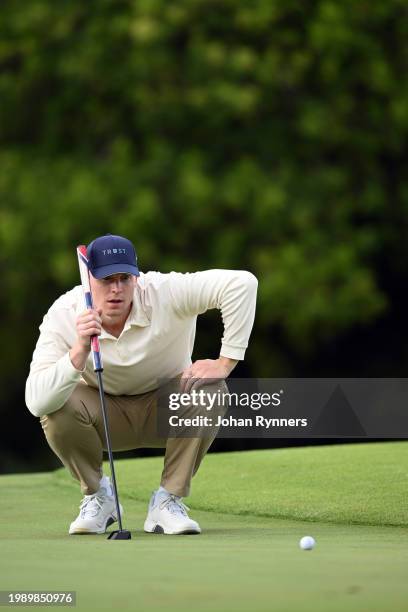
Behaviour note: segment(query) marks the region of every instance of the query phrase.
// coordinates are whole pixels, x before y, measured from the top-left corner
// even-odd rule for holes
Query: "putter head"
[[[131,532],[127,530],[117,530],[110,533],[107,539],[122,540],[130,540],[131,538]]]

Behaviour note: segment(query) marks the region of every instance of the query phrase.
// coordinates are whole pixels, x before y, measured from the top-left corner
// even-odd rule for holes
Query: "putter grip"
[[[88,264],[87,251],[84,245],[77,246],[77,254],[82,287],[83,289],[85,302],[87,309],[93,309],[93,304],[92,295],[90,285]],[[99,341],[98,337],[95,335],[91,337],[91,346],[94,368],[94,372],[103,371],[102,361]]]

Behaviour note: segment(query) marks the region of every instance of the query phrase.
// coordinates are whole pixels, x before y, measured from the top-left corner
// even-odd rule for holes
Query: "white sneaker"
[[[182,503],[181,498],[162,490],[153,492],[149,504],[147,517],[144,524],[144,531],[151,533],[170,534],[174,535],[179,534],[199,534],[201,531],[199,524],[195,521],[189,518],[187,513],[188,507]]]
[[[117,515],[114,495],[107,495],[105,489],[101,489],[93,495],[85,495],[80,505],[80,511],[78,516],[71,524],[69,530],[69,534],[100,534],[105,533],[108,526],[117,521]],[[123,506],[119,504],[121,517],[123,517]]]

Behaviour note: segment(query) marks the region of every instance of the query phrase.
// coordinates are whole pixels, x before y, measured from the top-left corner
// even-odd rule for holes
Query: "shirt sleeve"
[[[25,395],[26,404],[29,410],[34,416],[39,417],[56,411],[64,405],[81,378],[81,372],[74,367],[70,359],[69,353],[70,347],[65,339],[57,329],[56,315],[49,311],[45,316],[40,327],[40,335],[35,348],[30,368],[30,372],[26,382]]]
[[[224,327],[224,333],[222,338],[220,355],[226,357],[237,360],[244,359],[245,351],[247,347],[255,316],[256,300],[258,281],[250,271],[213,269],[191,273],[183,273],[171,272],[169,289],[171,301],[176,312],[183,317],[196,316],[210,309],[220,309]]]

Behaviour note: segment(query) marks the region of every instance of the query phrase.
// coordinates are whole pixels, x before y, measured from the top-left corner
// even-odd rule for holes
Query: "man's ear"
[[[91,289],[95,284],[96,280],[95,278],[89,270],[89,278],[91,286]]]

